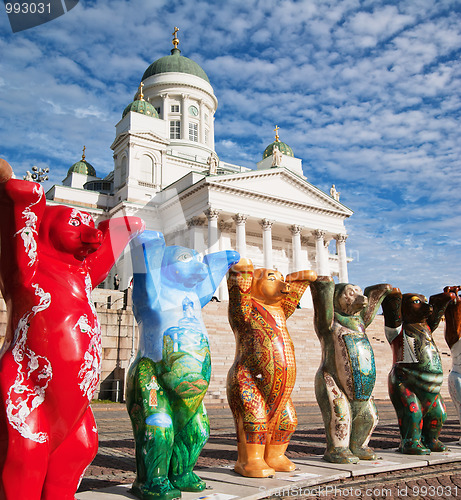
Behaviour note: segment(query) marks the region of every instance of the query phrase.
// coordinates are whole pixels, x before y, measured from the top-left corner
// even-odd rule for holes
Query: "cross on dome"
[[[179,28],[175,27],[174,28],[174,32],[172,33],[173,37],[174,37],[172,42],[174,46],[175,49],[177,49],[179,43],[179,39],[177,37],[177,33],[179,30]]]

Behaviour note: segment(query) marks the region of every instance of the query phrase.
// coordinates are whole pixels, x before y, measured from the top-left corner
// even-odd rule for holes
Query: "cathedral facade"
[[[193,248],[202,254],[234,248],[243,256],[251,259],[256,267],[274,268],[285,274],[303,269],[315,269],[319,275],[335,275],[340,282],[348,282],[345,221],[353,212],[339,201],[339,195],[333,186],[328,195],[307,181],[302,169],[302,159],[296,158],[290,146],[280,140],[277,126],[274,142],[268,145],[254,170],[220,160],[214,149],[214,117],[219,104],[205,71],[192,60],[181,55],[175,28],[172,53],[157,60],[146,69],[133,101],[123,111],[121,119],[116,125],[116,135],[113,144],[114,171],[102,179],[85,157],[71,167],[62,184],[53,186],[46,194],[49,204],[65,204],[78,207],[91,213],[97,223],[106,218],[133,215],[143,218],[148,229],[163,231],[168,245],[180,245]],[[118,273],[122,289],[128,287],[132,274],[128,248],[117,263],[106,283],[110,288],[113,274]],[[221,284],[217,296],[222,300],[228,298],[225,285]],[[311,303],[308,295],[302,305],[309,307]]]

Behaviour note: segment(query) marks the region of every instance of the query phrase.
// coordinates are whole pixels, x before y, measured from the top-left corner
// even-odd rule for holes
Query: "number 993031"
[[[51,14],[51,3],[38,3],[24,2],[22,3],[18,2],[13,3],[5,3],[6,12],[9,16],[9,14]]]

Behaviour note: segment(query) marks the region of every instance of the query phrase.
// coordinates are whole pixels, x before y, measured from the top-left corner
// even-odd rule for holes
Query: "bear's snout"
[[[95,228],[89,226],[81,225],[81,232],[80,236],[82,243],[87,244],[94,246],[99,246],[102,242],[102,232]]]

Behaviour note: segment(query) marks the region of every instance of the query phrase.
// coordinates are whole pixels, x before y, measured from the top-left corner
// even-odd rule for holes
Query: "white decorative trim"
[[[74,326],[74,330],[78,327],[81,333],[87,335],[90,339],[88,348],[84,355],[84,360],[80,368],[78,376],[80,381],[79,386],[84,396],[91,402],[100,379],[102,354],[101,337],[101,331],[94,304],[91,298],[92,283],[88,273],[85,279],[85,288],[89,305],[92,311],[94,320],[94,326],[90,327],[87,314],[82,315]]]
[[[26,253],[29,258],[29,262],[28,266],[32,266],[35,262],[37,257],[37,244],[34,236],[37,235],[37,231],[36,224],[38,219],[36,213],[32,211],[32,207],[40,202],[43,196],[44,192],[39,185],[33,187],[33,192],[40,196],[38,200],[32,203],[22,211],[22,217],[26,222],[23,228],[16,232],[14,236],[20,234],[23,241]]]
[[[19,320],[14,336],[14,347],[12,352],[14,360],[18,366],[16,380],[9,390],[6,405],[7,418],[11,426],[17,430],[23,437],[39,443],[46,443],[49,438],[46,432],[34,433],[25,420],[36,408],[42,404],[45,398],[45,392],[52,378],[52,369],[50,361],[46,357],[38,355],[27,347],[27,337],[31,319],[38,313],[48,308],[51,302],[51,294],[43,291],[38,284],[32,284],[36,294],[40,299],[39,304],[35,306]],[[36,385],[32,388],[31,384],[23,383],[30,379],[33,373]]]
[[[79,218],[82,222],[85,225],[89,226],[94,222],[92,216],[75,208],[72,211],[70,218]]]

